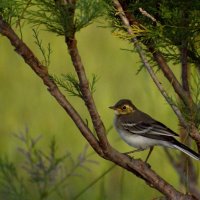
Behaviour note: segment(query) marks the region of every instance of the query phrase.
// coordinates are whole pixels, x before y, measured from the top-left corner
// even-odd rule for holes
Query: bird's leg
[[[128,155],[133,153],[143,151],[145,149],[137,149],[135,150],[123,153],[124,154]]]
[[[127,155],[137,152],[143,151],[145,149],[137,149],[132,151],[126,152],[122,153],[124,154],[128,154]]]
[[[152,145],[152,148],[151,146],[148,154],[145,160],[145,163],[147,163],[148,159],[150,156],[152,152],[154,147]]]
[[[145,162],[146,164],[152,152],[154,147],[152,145],[152,148],[151,146],[147,156],[145,160]],[[123,153],[124,154],[128,155],[133,153],[142,151],[145,149],[137,149],[135,150]]]

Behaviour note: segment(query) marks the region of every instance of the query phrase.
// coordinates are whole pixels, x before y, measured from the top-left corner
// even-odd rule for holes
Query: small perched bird
[[[131,101],[127,99],[123,99],[119,101],[113,106],[108,107],[116,112],[115,113],[114,126],[121,137],[126,143],[138,149],[129,153],[137,151],[141,151],[150,148],[150,150],[145,161],[146,163],[152,151],[154,146],[157,145],[166,147],[175,148],[183,152],[196,160],[200,160],[200,155],[189,148],[175,139],[178,135],[170,129],[160,122],[157,121],[151,117],[147,114],[137,109],[135,105]]]

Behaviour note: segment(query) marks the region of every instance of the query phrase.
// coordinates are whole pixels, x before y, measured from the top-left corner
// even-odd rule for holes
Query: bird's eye
[[[126,106],[123,106],[122,109],[125,110],[126,110]]]

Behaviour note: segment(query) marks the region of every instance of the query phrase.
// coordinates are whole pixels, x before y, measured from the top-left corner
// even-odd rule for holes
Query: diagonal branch
[[[133,173],[140,178],[146,181],[146,182],[150,187],[154,187],[155,188],[167,197],[167,199],[188,200],[192,199],[194,200],[197,199],[193,196],[188,195],[186,194],[184,195],[179,192],[171,185],[164,180],[158,175],[150,168],[149,169],[149,165],[143,162],[139,159],[134,159],[127,156],[123,154],[119,154],[116,150],[112,149],[112,151],[108,153],[109,158],[118,165],[129,171]]]
[[[68,48],[70,56],[78,76],[80,83],[80,88],[83,96],[83,100],[84,100],[90,114],[93,124],[103,150],[107,150],[109,146],[106,135],[105,134],[105,128],[101,119],[97,111],[91,92],[89,88],[89,84],[88,80],[86,76],[85,70],[77,47],[77,42],[74,35],[74,37],[72,38],[67,38],[66,36],[66,41]]]
[[[85,69],[81,60],[81,59],[77,46],[77,42],[75,36],[75,32],[73,32],[70,35],[66,33],[65,37],[65,41],[67,45],[70,56],[75,69],[79,79],[80,87],[82,95],[83,95],[83,99],[88,109],[95,130],[99,139],[100,144],[103,150],[107,151],[109,144],[107,138],[105,134],[105,128],[101,119],[99,115],[91,92],[89,87],[89,83],[85,72]],[[69,13],[70,15],[69,24],[73,24],[72,26],[74,26],[75,5],[77,1],[73,0],[71,3],[73,6]]]
[[[186,105],[187,105],[191,110],[194,104],[193,100],[189,97],[188,93],[184,90],[179,82],[172,71],[169,66],[160,52],[156,51],[155,50],[153,47],[149,47],[149,49],[153,56],[155,60],[158,64],[163,73],[168,80],[169,81],[180,98],[184,103]]]
[[[169,81],[180,98],[184,103],[186,105],[190,108],[191,112],[194,105],[194,103],[191,97],[189,92],[188,73],[187,53],[187,41],[183,41],[182,43],[182,47],[180,50],[181,54],[182,74],[181,73],[182,81],[182,85],[181,85],[165,60],[162,54],[157,49],[156,51],[153,44],[149,44],[149,50],[152,54],[154,58],[154,59],[160,67],[163,72],[163,73],[168,80]],[[143,9],[139,8],[140,12],[144,15],[149,18],[154,22],[157,22],[157,20]],[[183,17],[183,26],[184,26],[188,25],[187,21],[188,17],[186,13],[185,14]],[[154,23],[155,25],[157,24],[155,23]]]
[[[80,116],[67,100],[63,94],[62,94],[53,80],[51,80],[46,67],[42,65],[25,43],[21,40],[19,38],[9,25],[3,20],[0,15],[0,33],[8,38],[14,47],[16,51],[24,60],[38,76],[42,79],[44,84],[47,86],[50,93],[65,110],[72,119],[82,134],[88,141],[97,153],[102,157],[113,162],[134,174],[144,180],[149,185],[155,188],[162,193],[169,199],[190,200],[195,200],[195,197],[188,194],[183,194],[178,191],[172,186],[164,180],[151,169],[147,164],[140,160],[131,158],[128,156],[120,153],[111,147],[106,151],[102,151],[102,148],[97,140],[85,124]],[[74,51],[72,55],[76,55],[77,51]],[[91,99],[88,103],[86,100],[89,108]],[[85,94],[85,99],[90,97]],[[82,78],[85,79],[84,75]],[[92,114],[93,110],[90,111]],[[105,132],[102,134],[105,135]],[[86,91],[88,90],[86,87]]]
[[[1,16],[0,17],[0,33],[8,38],[13,46],[15,47],[15,50],[24,60],[32,69],[43,81],[43,83],[47,86],[49,91],[51,94],[64,109],[72,119],[83,135],[98,154],[102,155],[102,153],[101,149],[97,140],[82,119],[75,109],[72,106],[63,94],[62,94],[57,86],[52,79],[51,79],[46,67],[42,65],[25,43],[21,40],[5,21],[4,22]]]

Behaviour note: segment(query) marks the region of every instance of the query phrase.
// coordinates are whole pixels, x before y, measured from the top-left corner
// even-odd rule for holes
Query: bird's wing
[[[133,122],[128,122],[122,123],[123,128],[127,131],[131,133],[148,137],[150,137],[150,134],[153,137],[162,136],[166,136],[171,137],[178,136],[177,134],[163,124],[159,122],[155,121],[152,123],[148,123],[140,121],[140,122],[135,123]]]

